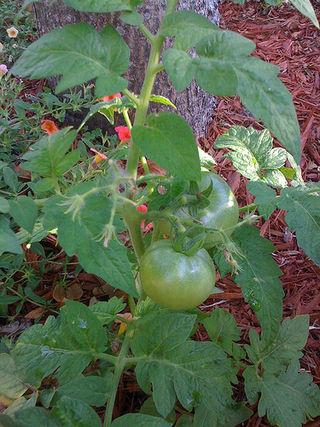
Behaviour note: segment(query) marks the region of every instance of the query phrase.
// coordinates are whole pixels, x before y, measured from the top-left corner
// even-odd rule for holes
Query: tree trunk
[[[147,41],[137,28],[124,24],[119,18],[119,14],[106,14],[80,13],[66,6],[62,0],[45,0],[34,4],[38,28],[41,35],[53,29],[67,24],[79,22],[87,22],[100,29],[106,24],[112,24],[124,38],[130,48],[132,64],[127,75],[130,90],[138,94],[141,88],[150,47]],[[184,92],[177,93],[172,86],[164,72],[158,76],[154,90],[154,94],[160,94],[167,97],[176,104],[179,112],[189,123],[198,137],[205,134],[207,126],[211,118],[215,103],[214,97],[205,93],[194,83]],[[154,34],[159,26],[160,19],[164,12],[166,1],[162,0],[145,0],[144,5],[138,9],[144,16],[146,25]],[[193,10],[206,16],[215,23],[218,21],[217,0],[180,0],[178,8]],[[162,107],[152,107],[159,111]]]

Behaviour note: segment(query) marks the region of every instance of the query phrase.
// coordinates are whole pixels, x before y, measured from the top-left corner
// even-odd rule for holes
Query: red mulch
[[[221,26],[240,33],[255,42],[257,46],[255,54],[263,60],[277,64],[280,68],[280,77],[292,93],[301,129],[303,153],[301,165],[304,179],[308,181],[319,181],[320,176],[320,32],[309,21],[289,5],[273,8],[267,7],[261,3],[251,2],[241,5],[235,5],[228,1],[220,6]],[[285,222],[285,213],[277,210],[269,220],[260,222],[261,234],[273,241],[276,247],[274,256],[283,272],[282,281],[285,291],[284,316],[289,317],[301,314],[310,314],[310,333],[302,362],[302,367],[312,374],[316,383],[320,383],[320,269],[311,262],[297,246],[295,237],[287,228]],[[252,118],[248,116],[238,98],[220,98],[206,140],[201,142],[213,155],[218,163],[217,168],[220,173],[225,176],[235,192],[239,201],[244,205],[252,202],[253,198],[246,190],[246,179],[242,178],[234,170],[229,160],[223,158],[223,153],[215,151],[213,147],[215,139],[233,125],[253,126],[259,130],[263,127]],[[227,278],[219,282],[225,293],[216,296],[220,300],[211,301],[211,305],[216,304],[220,307],[227,308],[236,318],[243,332],[243,339],[247,340],[247,333],[251,327],[258,327],[257,322],[249,306],[244,303],[238,288]],[[269,426],[265,419],[260,419],[256,413],[246,424],[247,427]],[[320,425],[320,419],[307,425],[316,427]],[[318,18],[320,15],[320,5],[314,4]],[[206,338],[199,333],[200,340]]]

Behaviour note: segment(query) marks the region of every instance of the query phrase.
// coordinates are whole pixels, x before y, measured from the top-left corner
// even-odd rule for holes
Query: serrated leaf
[[[14,361],[10,355],[6,353],[0,353],[0,375],[1,379],[0,386],[0,401],[3,396],[8,399],[13,400],[20,398],[25,392],[28,388],[21,380],[18,376],[16,372],[16,367]],[[0,297],[0,303],[1,301],[1,295]]]
[[[210,339],[220,346],[228,353],[232,355],[234,351],[235,342],[240,341],[240,331],[233,316],[227,311],[223,309],[217,309],[213,310],[209,317],[204,320],[203,323],[209,335]]]
[[[309,18],[316,27],[319,28],[319,22],[317,18],[316,14],[311,2],[308,0],[289,0],[292,5],[305,16]]]
[[[290,230],[296,234],[298,244],[311,259],[318,265],[320,265],[320,198],[319,193],[312,193],[307,185],[303,187],[292,187],[284,189],[281,193],[278,203],[279,208],[287,211],[286,218],[286,222]]]
[[[118,418],[112,422],[111,427],[126,427],[130,426],[139,427],[168,427],[172,426],[172,424],[159,417],[155,417],[150,415],[142,414],[132,414],[134,413],[122,416]]]
[[[238,265],[239,272],[235,277],[235,281],[241,288],[245,299],[250,305],[260,322],[262,327],[264,336],[268,339],[272,338],[278,332],[282,316],[282,307],[283,291],[281,283],[279,279],[281,271],[272,257],[272,253],[275,249],[272,243],[268,240],[261,237],[257,228],[243,224],[241,227],[235,229],[233,236],[233,240],[236,246],[237,250],[233,255]]]
[[[107,377],[103,377],[94,375],[86,376],[81,375],[75,378],[74,379],[58,388],[56,392],[57,397],[67,396],[84,402],[89,405],[93,406],[100,407],[104,405],[111,390],[112,378],[111,374]]]
[[[104,245],[103,233],[107,224],[108,224],[113,204],[106,194],[106,186],[95,181],[75,185],[65,196],[56,196],[49,199],[46,203],[44,209],[44,223],[48,229],[58,228],[58,240],[68,255],[77,255],[80,263],[87,272],[95,274],[113,286],[126,292],[133,296],[137,296],[137,293],[126,248],[116,240],[110,240],[107,249]]]
[[[280,427],[300,427],[310,418],[315,417],[320,414],[320,391],[318,387],[312,383],[312,378],[307,372],[299,372],[298,364],[294,363],[285,371],[277,376],[265,372],[262,377],[257,377],[256,371],[251,368],[244,373],[247,396],[253,393],[254,396],[259,391],[261,394],[258,407],[258,413],[260,417],[267,415],[269,422]]]
[[[134,126],[132,130],[132,137],[142,153],[170,172],[174,176],[178,175],[181,179],[192,180],[196,181],[200,179],[200,165],[199,156],[195,139],[191,129],[184,119],[172,113],[161,113],[148,116],[145,126]]]
[[[231,427],[235,427],[240,425],[248,419],[252,415],[252,411],[243,404],[234,402],[234,403],[229,405],[224,408],[222,413],[218,411],[214,411],[210,406],[201,405],[196,409],[194,419],[193,427],[224,427],[226,426]]]
[[[255,196],[255,203],[258,207],[259,212],[266,221],[277,207],[276,192],[272,189],[262,182],[258,182],[250,181],[247,186],[248,190]]]
[[[192,57],[182,50],[175,48],[169,49],[165,52],[163,60],[165,68],[178,91],[183,90],[189,85],[193,78],[195,79],[201,88],[212,94],[224,96],[231,96],[236,94],[238,83],[237,77],[234,68],[239,60],[244,58],[253,51],[255,46],[252,42],[236,33],[229,31],[220,31],[213,31],[209,37],[202,39],[195,47],[198,56]]]
[[[309,330],[309,316],[297,316],[292,319],[285,319],[282,324],[277,334],[269,341],[263,334],[261,337],[253,330],[250,331],[250,344],[245,347],[250,360],[258,367],[259,366],[269,373],[276,374],[287,368],[291,363],[299,360],[302,356],[301,350],[303,349],[307,341]]]
[[[287,158],[287,152],[281,148],[273,148],[273,139],[268,130],[258,131],[252,128],[247,128],[239,126],[234,126],[224,134],[218,137],[215,143],[215,147],[221,149],[226,148],[232,151],[225,156],[231,159],[235,168],[244,176],[253,181],[260,181],[273,186],[279,187],[283,187],[287,186],[287,182],[284,176],[279,169],[283,167]]]
[[[62,423],[63,427],[101,427],[102,424],[100,419],[96,412],[87,404],[79,400],[74,399],[64,396],[59,400],[55,406],[52,411],[52,415],[58,419]]]
[[[0,255],[1,255],[6,252],[8,252],[19,255],[23,253],[22,249],[19,243],[18,239],[16,235],[11,229],[9,223],[9,221],[4,217],[0,217]]]
[[[43,326],[39,324],[31,327],[24,332],[19,338],[12,352],[12,356],[16,364],[18,371],[25,381],[38,387],[43,379],[54,372],[60,384],[68,382],[79,374],[88,366],[90,362],[96,358],[96,354],[104,351],[106,344],[106,336],[103,327],[97,318],[93,314],[88,307],[80,303],[73,301],[67,301],[65,305],[61,310],[61,314],[58,320],[50,316]]]
[[[255,116],[258,120],[262,120],[266,127],[270,129],[284,146],[294,157],[299,162],[301,154],[299,126],[291,95],[278,77],[278,68],[257,58],[250,56],[255,46],[252,42],[236,33],[219,30],[211,31],[207,37],[201,37],[196,44],[191,44],[190,38],[196,37],[197,30],[185,36],[187,43],[182,42],[181,46],[177,45],[165,51],[163,58],[163,62],[166,70],[176,89],[182,92],[194,78],[201,88],[210,93],[221,96],[228,96],[239,95],[243,103]],[[175,35],[181,32],[179,26],[175,31],[173,21],[168,32]],[[191,47],[195,47],[196,54],[191,55],[185,51]],[[182,19],[180,24],[184,25]]]
[[[16,223],[21,227],[30,233],[32,233],[36,221],[38,216],[38,210],[36,205],[34,201],[29,197],[24,196],[20,196],[14,200],[10,200],[10,213]]]
[[[296,113],[290,92],[278,77],[278,68],[257,58],[250,57],[245,61],[239,63],[239,67],[236,71],[239,82],[237,92],[247,109],[271,131],[285,148],[292,154],[295,160],[299,163],[301,154],[300,131]]]
[[[162,35],[169,37],[175,37],[175,47],[184,50],[194,47],[200,40],[209,35],[214,31],[218,30],[218,27],[208,19],[201,15],[191,11],[184,10],[170,14],[165,17],[162,23],[161,30]]]
[[[112,297],[109,301],[105,302],[99,302],[90,306],[89,307],[96,317],[101,321],[104,326],[111,324],[115,319],[116,315],[122,311],[126,306],[122,299],[116,297]]]
[[[37,79],[58,75],[62,76],[56,88],[56,92],[58,93],[96,78],[95,95],[99,97],[114,93],[120,92],[127,87],[127,81],[120,76],[127,71],[129,64],[129,49],[117,31],[110,26],[106,26],[101,32],[97,32],[95,28],[85,23],[78,23],[64,26],[45,35],[28,47],[10,71],[15,75]]]
[[[158,412],[165,418],[174,407],[177,397],[185,409],[192,410],[195,403],[195,395],[199,399],[206,398],[210,387],[210,397],[216,401],[216,405],[224,405],[231,393],[230,381],[235,381],[235,373],[225,353],[215,344],[208,342],[195,342],[188,339],[192,332],[195,320],[195,316],[179,313],[173,313],[162,310],[155,313],[151,313],[138,321],[131,347],[134,355],[138,360],[135,372],[139,384],[144,391],[149,391],[150,385],[152,385],[153,398]]]
[[[92,12],[101,13],[121,11],[129,11],[141,3],[141,0],[64,0],[65,3],[73,8],[82,12]]]
[[[27,161],[23,165],[24,169],[32,172],[44,177],[52,178],[61,176],[75,164],[80,159],[80,154],[78,150],[69,151],[71,148],[72,144],[76,137],[76,132],[69,129],[71,128],[66,128],[52,135],[43,137],[39,141],[32,145],[32,151],[27,152],[22,158]]]

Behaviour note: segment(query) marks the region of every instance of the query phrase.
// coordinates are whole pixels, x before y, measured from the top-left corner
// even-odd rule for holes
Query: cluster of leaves
[[[0,42],[4,49],[0,53],[0,63],[4,63],[9,64],[15,62],[26,48],[36,37],[36,29],[33,15],[29,12],[25,10],[21,10],[20,2],[0,0]],[[18,38],[9,38],[6,31],[11,26],[19,28],[19,34]]]
[[[319,415],[320,391],[313,383],[310,374],[300,371],[298,363],[308,332],[308,316],[301,316],[284,321],[272,339],[251,331],[249,344],[243,347],[239,344],[240,332],[233,317],[224,309],[217,309],[208,316],[179,313],[157,308],[147,300],[140,309],[140,317],[130,323],[130,352],[125,358],[108,355],[114,335],[110,326],[124,306],[121,300],[113,297],[108,303],[98,303],[89,307],[77,302],[67,302],[58,318],[49,317],[44,325],[35,325],[23,333],[15,344],[0,354],[0,369],[2,380],[0,390],[1,401],[12,402],[0,417],[2,425],[19,427],[46,423],[53,426],[64,425],[101,426],[101,420],[90,406],[103,407],[110,397],[114,377],[112,365],[122,363],[127,366],[135,366],[135,375],[140,386],[150,397],[142,407],[140,413],[122,416],[113,422],[113,427],[126,426],[132,422],[136,426],[172,426],[175,421],[175,408],[183,408],[184,413],[177,425],[197,426],[204,425],[224,426],[229,425],[235,426],[246,420],[251,413],[246,404],[234,401],[232,397],[233,387],[238,381],[237,376],[239,369],[244,367],[245,388],[248,400],[252,404],[259,400],[259,416],[267,415],[271,423],[281,426],[300,426],[306,419]],[[190,339],[198,322],[203,323],[212,341],[200,342]],[[43,408],[36,406],[37,399],[42,403]]]

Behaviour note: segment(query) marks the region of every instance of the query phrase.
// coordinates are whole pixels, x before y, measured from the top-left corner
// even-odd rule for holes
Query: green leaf
[[[127,254],[127,248],[116,240],[108,241],[108,247],[104,247],[104,236],[105,228],[109,221],[113,204],[111,199],[106,196],[106,184],[93,181],[79,184],[71,188],[66,195],[52,197],[46,203],[44,209],[44,223],[47,229],[58,228],[58,238],[61,245],[69,256],[76,254],[80,263],[87,272],[95,274],[111,285],[128,293],[133,296],[137,296],[134,280]]]
[[[27,152],[22,158],[27,161],[23,165],[24,169],[32,172],[44,177],[52,178],[61,176],[71,168],[80,159],[80,154],[78,150],[69,151],[72,147],[72,145],[77,135],[75,131],[70,131],[70,128],[66,128],[50,136],[46,136],[41,139],[32,146],[32,151]]]
[[[255,196],[255,203],[258,207],[259,212],[266,221],[277,207],[277,203],[276,194],[275,190],[272,189],[262,182],[253,181],[248,183],[247,187],[250,192]]]
[[[0,213],[8,213],[10,210],[9,202],[3,197],[0,197]]]
[[[203,16],[191,11],[184,10],[167,15],[162,22],[161,31],[162,35],[169,37],[175,37],[175,47],[182,50],[186,50],[194,46],[202,39],[218,29],[216,25]]]
[[[224,352],[212,342],[195,342],[188,339],[192,332],[196,318],[194,316],[181,313],[174,313],[161,310],[160,311],[147,314],[143,319],[138,320],[132,342],[131,347],[134,355],[138,361],[135,371],[138,383],[145,392],[149,392],[152,384],[153,399],[158,411],[164,418],[172,411],[177,397],[182,406],[189,411],[194,407],[196,395],[198,401],[210,394],[210,399],[216,402],[213,407],[220,405],[224,407],[232,391],[230,381],[236,381],[235,372]]]
[[[16,223],[21,227],[30,233],[32,233],[36,221],[38,216],[38,210],[36,205],[34,201],[29,197],[24,196],[20,196],[14,200],[10,200],[10,213]]]
[[[104,405],[111,390],[112,378],[111,374],[107,377],[102,377],[93,375],[87,376],[80,375],[69,382],[65,384],[58,388],[56,392],[56,396],[60,397],[67,396],[84,402],[89,405],[93,406],[100,407]]]
[[[219,30],[210,31],[208,36],[197,39],[197,43],[190,45],[198,30],[194,30],[187,36],[182,32],[181,43],[165,51],[163,58],[163,62],[166,70],[175,87],[179,91],[184,90],[194,78],[201,88],[214,95],[225,96],[239,95],[243,103],[255,116],[258,120],[262,120],[266,127],[270,129],[284,146],[294,157],[299,163],[301,153],[300,142],[300,133],[299,126],[291,95],[278,77],[278,68],[257,58],[250,56],[255,46],[252,42],[236,33]],[[173,19],[169,17],[172,21],[168,34],[177,34],[181,31],[179,27],[175,31]],[[191,47],[195,47],[196,55],[191,55],[185,51]],[[186,44],[182,41],[185,36]],[[181,19],[181,25],[185,25]]]
[[[297,316],[292,319],[285,319],[282,324],[278,332],[273,338],[272,340],[268,340],[263,334],[261,337],[252,329],[249,334],[250,338],[250,345],[245,346],[247,353],[251,361],[255,364],[257,368],[261,368],[269,373],[276,374],[280,373],[284,368],[286,369],[291,363],[299,360],[302,356],[301,350],[303,349],[307,341],[309,330],[309,316]]]
[[[318,387],[312,383],[312,378],[307,372],[299,372],[298,364],[293,363],[286,372],[281,373],[280,375],[276,376],[267,372],[261,377],[257,377],[255,369],[247,369],[244,374],[247,395],[256,395],[257,392],[261,393],[258,408],[258,413],[261,418],[266,415],[271,425],[276,425],[280,427],[300,427],[309,419],[315,417],[320,414],[320,391]]]
[[[9,221],[5,218],[0,216],[0,254],[1,256],[4,252],[8,252],[20,255],[20,254],[24,253],[23,252],[16,235],[11,229],[9,225]]]
[[[145,126],[133,126],[132,133],[133,140],[140,149],[142,153],[176,176],[177,175],[183,179],[196,181],[200,179],[200,165],[199,156],[195,139],[191,129],[184,119],[172,113],[162,113],[148,116]]]
[[[32,426],[37,427],[60,427],[61,425],[55,417],[43,408],[35,407],[33,408],[29,408],[18,411],[15,415],[15,420],[19,423],[18,426],[28,427]]]
[[[90,306],[89,307],[96,317],[101,321],[104,326],[111,324],[115,319],[116,315],[122,311],[126,306],[122,299],[116,297],[112,297],[109,301],[105,302],[99,302]]]
[[[290,230],[296,234],[298,245],[303,249],[307,256],[311,258],[317,265],[320,265],[320,199],[318,190],[312,193],[310,187],[305,186],[303,187],[292,187],[284,189],[281,194],[278,204],[279,208],[287,211],[286,218],[286,222]]]
[[[141,3],[141,0],[64,0],[66,4],[82,12],[92,12],[101,13],[121,11],[129,11]]]
[[[16,416],[17,413],[25,409],[27,409],[35,407],[37,401],[37,397],[38,393],[37,392],[33,392],[31,396],[28,399],[24,397],[21,397],[13,402],[4,412],[7,415],[12,416]]]
[[[129,64],[129,49],[118,33],[110,26],[106,26],[101,32],[97,32],[93,27],[85,23],[67,25],[62,28],[54,30],[30,45],[11,70],[12,74],[24,77],[29,77],[33,79],[44,78],[56,75],[62,75],[56,89],[58,93],[96,78],[95,93],[97,97],[123,91],[127,86],[127,81],[120,76],[127,71]]]
[[[240,341],[240,331],[233,316],[227,311],[223,309],[217,309],[213,310],[209,317],[204,320],[203,323],[208,333],[211,340],[213,341],[228,353],[232,355],[234,350],[235,342]]]
[[[19,187],[19,183],[17,175],[14,171],[14,170],[9,167],[4,167],[2,171],[3,173],[3,178],[5,183],[13,192],[17,192]]]
[[[231,159],[235,168],[244,176],[253,181],[260,181],[276,187],[283,187],[287,186],[287,182],[284,176],[279,169],[283,167],[287,158],[287,151],[281,148],[273,148],[273,139],[268,130],[258,131],[252,128],[247,128],[239,126],[234,126],[224,134],[218,137],[215,143],[215,147],[221,149],[227,148],[232,151],[225,156]]]
[[[212,169],[216,164],[216,162],[211,155],[202,150],[199,146],[198,148],[200,163],[202,168],[206,168],[207,170],[211,171]]]
[[[301,155],[300,131],[295,109],[293,103],[291,94],[278,77],[278,68],[257,58],[249,57],[246,61],[240,62],[236,72],[239,81],[237,93],[248,110],[269,129],[286,149],[292,154],[295,160],[299,163]]]
[[[292,5],[299,11],[304,15],[309,18],[316,27],[319,28],[319,22],[316,16],[316,14],[311,2],[308,0],[289,0]]]
[[[238,82],[234,67],[236,67],[239,60],[246,60],[247,55],[253,51],[255,46],[252,42],[236,33],[229,31],[220,31],[213,31],[210,36],[203,39],[195,46],[198,57],[192,57],[182,50],[175,48],[166,51],[163,59],[165,68],[178,91],[183,90],[189,85],[193,78],[195,78],[200,87],[208,92],[216,95],[229,96],[235,95],[237,90]]]
[[[121,20],[126,23],[133,26],[137,26],[138,27],[144,23],[144,20],[142,15],[135,11],[131,12],[123,12],[120,17]]]
[[[78,375],[88,366],[90,362],[96,359],[96,354],[104,351],[106,346],[106,336],[103,327],[97,318],[93,314],[88,307],[80,303],[68,300],[61,310],[61,314],[58,320],[50,316],[43,326],[39,324],[31,327],[24,332],[19,338],[12,353],[15,362],[19,373],[25,381],[38,387],[41,383],[42,379],[54,373],[60,384],[66,383]]]
[[[120,98],[116,98],[112,100],[107,102],[100,102],[96,104],[92,105],[88,113],[80,125],[78,129],[78,131],[80,131],[90,118],[97,113],[99,113],[106,117],[108,121],[112,124],[114,124],[114,114],[117,110],[122,105],[122,101]]]
[[[28,388],[21,380],[18,376],[16,371],[16,367],[14,361],[10,355],[6,353],[0,353],[0,375],[1,379],[0,388],[0,401],[2,396],[14,400],[19,398],[26,392]],[[1,302],[1,295],[0,300]]]
[[[175,109],[177,109],[177,108],[173,102],[169,99],[163,96],[159,95],[151,95],[150,100],[152,102],[161,104],[169,106]]]
[[[178,92],[182,91],[188,87],[191,83],[194,77],[195,71],[195,67],[193,63],[192,59],[189,54],[181,50],[173,48],[168,49],[164,52],[163,59],[164,66],[175,88]]]
[[[173,425],[163,419],[149,415],[141,414],[137,414],[131,413],[133,414],[128,414],[121,417],[112,422],[111,427],[126,427],[130,426],[139,427],[169,427]]]
[[[235,230],[232,237],[236,247],[236,251],[233,255],[238,265],[239,272],[235,277],[235,281],[241,288],[245,299],[251,306],[261,324],[263,330],[263,334],[269,339],[273,337],[278,331],[282,316],[282,307],[283,291],[281,283],[279,279],[281,271],[272,257],[272,254],[275,249],[272,243],[268,240],[261,237],[257,228],[247,225],[243,225]]]
[[[95,411],[91,407],[85,403],[79,400],[74,399],[64,396],[58,402],[55,406],[52,411],[52,415],[59,419],[60,423],[64,427],[101,427],[101,421],[99,417]]]
[[[205,427],[209,426],[216,427],[235,427],[240,425],[248,419],[252,415],[252,411],[243,404],[234,402],[234,403],[227,406],[223,409],[223,412],[212,411],[212,408],[204,405],[200,405],[195,412],[193,427]]]

